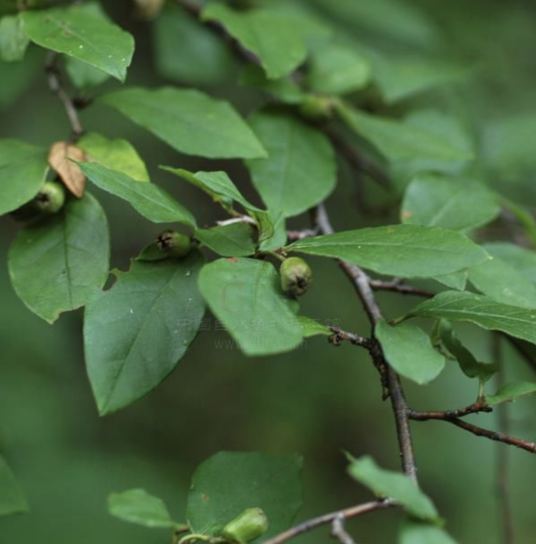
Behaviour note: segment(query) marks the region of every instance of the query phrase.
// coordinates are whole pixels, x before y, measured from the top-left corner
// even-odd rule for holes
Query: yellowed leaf
[[[79,198],[83,197],[86,183],[86,177],[76,163],[71,161],[81,162],[86,160],[84,151],[69,142],[61,141],[53,144],[50,149],[48,159],[49,164],[53,170],[57,173],[63,183],[72,194]]]

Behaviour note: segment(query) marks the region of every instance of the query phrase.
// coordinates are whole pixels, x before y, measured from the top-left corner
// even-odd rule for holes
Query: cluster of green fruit
[[[288,257],[282,263],[280,269],[281,285],[283,292],[289,296],[294,297],[301,296],[306,293],[312,283],[313,277],[312,270],[306,261],[298,257]],[[180,232],[171,230],[166,230],[158,236],[153,246],[168,256],[178,258],[182,258],[189,254],[192,248],[192,239],[188,236]]]
[[[55,181],[47,181],[33,200],[18,210],[17,215],[19,219],[27,220],[41,214],[51,215],[59,212],[65,203],[66,193],[64,185]],[[297,297],[306,293],[312,282],[313,276],[311,268],[306,261],[299,257],[289,257],[284,260],[280,268],[281,286],[284,293],[292,297]],[[176,258],[182,258],[188,255],[192,248],[192,238],[181,232],[173,230],[166,230],[159,235],[156,240],[150,247],[161,255]],[[147,260],[156,260],[156,256]]]

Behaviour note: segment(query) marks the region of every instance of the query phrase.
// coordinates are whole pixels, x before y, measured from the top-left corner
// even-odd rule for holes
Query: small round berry
[[[282,288],[285,293],[296,297],[305,294],[311,285],[313,278],[312,270],[306,261],[298,257],[291,257],[286,259],[283,262],[280,269],[281,283]]]
[[[63,185],[57,182],[47,181],[43,186],[34,199],[33,204],[34,208],[38,211],[47,214],[54,214],[60,211],[65,202],[65,189]]]
[[[184,257],[190,253],[192,246],[191,238],[188,236],[180,232],[172,230],[166,230],[159,235],[156,241],[156,244],[159,250],[173,257],[177,257],[179,258]]]
[[[326,121],[332,118],[332,110],[333,108],[332,99],[328,97],[316,95],[307,95],[300,105],[300,114],[307,119],[315,122]]]

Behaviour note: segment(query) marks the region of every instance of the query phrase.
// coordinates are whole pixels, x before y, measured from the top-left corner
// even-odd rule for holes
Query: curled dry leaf
[[[71,143],[64,141],[53,143],[50,149],[48,159],[49,165],[58,175],[69,191],[78,198],[82,197],[84,193],[86,182],[85,176],[75,161],[80,162],[85,160],[85,155],[83,151]]]

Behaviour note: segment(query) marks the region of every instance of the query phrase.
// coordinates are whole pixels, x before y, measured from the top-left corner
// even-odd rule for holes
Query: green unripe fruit
[[[171,230],[167,230],[160,234],[157,239],[156,244],[159,250],[169,255],[170,256],[179,258],[184,257],[190,253],[192,245],[190,237],[180,232]]]
[[[262,509],[258,508],[250,508],[241,513],[238,517],[228,523],[223,529],[221,534],[223,538],[230,540],[239,544],[246,544],[260,537],[267,531],[269,523],[267,518]]]
[[[284,292],[290,295],[296,296],[300,296],[306,293],[310,286],[313,280],[313,273],[308,263],[301,258],[297,257],[289,257],[283,262],[280,269],[281,285]]]
[[[44,185],[36,196],[33,202],[33,206],[37,211],[48,214],[55,214],[62,208],[65,202],[65,187],[61,184],[56,182],[48,181]]]
[[[300,105],[300,112],[302,116],[311,121],[315,121],[316,122],[329,120],[332,116],[332,101],[330,97],[314,95],[308,95]]]

